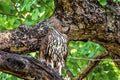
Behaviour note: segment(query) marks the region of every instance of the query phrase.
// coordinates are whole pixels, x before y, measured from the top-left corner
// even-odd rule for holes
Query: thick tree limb
[[[46,36],[47,32],[48,31],[44,29],[42,23],[40,24],[42,25],[37,25],[33,27],[29,27],[25,25],[22,25],[18,27],[20,28],[9,31],[5,31],[0,33],[0,50],[4,50],[4,51],[16,53],[29,52],[37,50],[39,50],[42,39],[42,38]]]
[[[12,74],[18,77],[22,78],[26,80],[63,80],[61,76],[59,76],[59,74],[52,69],[48,67],[48,66],[43,63],[42,63],[39,61],[31,57],[22,57],[16,54],[10,54],[6,52],[0,51],[0,70],[4,72]]]
[[[113,1],[109,0],[107,6],[103,8],[96,0],[74,0],[76,1],[68,0],[55,0],[55,4],[57,5],[55,13],[56,17],[60,20],[63,26],[67,27],[71,28],[70,29],[67,34],[70,41],[71,40],[78,40],[87,41],[89,40],[97,43],[105,47],[108,52],[110,57],[113,59],[119,59],[120,57],[120,4],[118,3],[113,3],[111,2]],[[120,63],[119,61],[115,61],[115,62],[120,69]]]
[[[70,28],[67,35],[68,35],[69,40],[79,40],[88,41],[88,40],[96,42],[100,44],[105,47],[108,52],[110,57],[112,57],[112,59],[120,59],[120,5],[119,3],[117,4],[111,2],[111,0],[109,0],[108,4],[105,9],[105,6],[104,8],[99,5],[97,1],[93,0],[74,0],[76,1],[68,0],[55,0],[56,5],[57,5],[55,14],[58,19],[63,23],[62,25],[66,27],[66,26]],[[91,62],[91,64],[87,65],[90,67],[87,67],[83,70],[79,76],[79,80],[83,79],[99,62]],[[115,62],[120,69],[120,61],[115,61]],[[98,59],[103,57],[102,55],[98,57]]]
[[[41,30],[43,25],[51,22],[51,20],[53,20],[52,22],[56,24],[56,21],[58,19],[63,27],[62,29],[68,36],[69,40],[79,40],[88,41],[88,40],[96,42],[102,45],[107,49],[110,46],[105,46],[110,44],[113,46],[120,47],[120,23],[119,16],[113,13],[112,11],[108,13],[109,12],[106,12],[104,8],[103,8],[95,1],[84,0],[82,1],[60,0],[55,0],[56,6],[56,8],[54,16],[58,17],[57,18],[56,20],[51,19],[44,21],[44,23],[40,23],[33,27],[29,27],[23,26],[17,29],[11,31],[7,31],[0,33],[0,50],[9,51],[19,53],[24,52],[28,52],[38,50],[38,49],[40,46],[41,39],[45,36],[44,30]],[[119,13],[120,10],[118,9],[120,6],[120,5],[116,5],[115,8]]]
[[[53,26],[58,26],[60,25],[58,20],[54,17],[51,18],[43,22],[37,23],[38,24],[32,27],[30,27],[26,25],[21,25],[16,29],[9,31],[4,31],[0,33],[0,50],[1,50],[14,53],[21,53],[25,52],[24,53],[33,51],[40,50],[41,42],[46,36],[48,32],[48,30],[44,27],[49,23],[51,24],[52,23],[55,25]]]

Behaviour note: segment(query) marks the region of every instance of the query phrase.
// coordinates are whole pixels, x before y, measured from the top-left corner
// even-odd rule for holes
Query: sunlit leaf
[[[107,4],[107,0],[98,0],[101,5],[104,6]]]
[[[33,10],[32,13],[32,20],[37,20],[38,18],[39,13],[39,9],[37,8]]]

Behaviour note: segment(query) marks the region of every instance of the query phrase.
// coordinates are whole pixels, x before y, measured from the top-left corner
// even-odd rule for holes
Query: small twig
[[[102,61],[107,59],[96,59],[88,58],[84,58],[72,57],[68,57],[69,59],[80,60],[93,61]],[[120,59],[112,59],[112,61],[120,61]]]
[[[0,13],[0,14],[8,16],[10,16],[19,17],[13,14],[9,14],[1,12]]]
[[[75,80],[83,80],[83,78],[85,78],[99,63],[102,59],[104,59],[106,58],[109,57],[109,54],[108,53],[101,53],[101,54],[97,55],[92,58],[96,60],[96,59],[99,59],[99,60],[95,61],[91,60],[85,69],[82,70],[82,72],[79,74],[79,77],[76,79]],[[101,60],[100,59],[101,59]]]

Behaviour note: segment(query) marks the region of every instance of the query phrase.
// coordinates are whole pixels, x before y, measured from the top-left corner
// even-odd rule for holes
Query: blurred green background
[[[21,24],[31,25],[35,25],[37,22],[42,21],[45,19],[49,18],[53,13],[55,7],[54,4],[53,0],[0,0],[0,31],[6,30],[10,30],[16,28]],[[88,63],[88,59],[90,59],[95,55],[99,54],[105,50],[103,47],[98,44],[95,43],[90,41],[86,42],[78,41],[70,41],[69,44],[69,54],[67,58],[66,65],[66,67],[63,73],[64,76],[68,74],[68,72],[72,74],[71,75],[70,77],[74,77],[78,76],[82,69],[85,68]],[[111,59],[108,58],[103,61],[101,61],[99,65],[84,79],[86,80],[120,80],[120,72],[115,66]],[[0,72],[0,80],[22,80],[14,76]],[[107,3],[107,1],[105,0],[99,0],[100,4],[102,5],[106,5]],[[33,52],[29,54],[32,56],[36,56],[36,52]],[[85,60],[77,59],[77,60],[74,58],[85,58]],[[112,0],[115,2],[119,2],[119,0]]]

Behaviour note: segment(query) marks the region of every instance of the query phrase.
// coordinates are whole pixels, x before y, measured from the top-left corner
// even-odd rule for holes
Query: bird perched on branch
[[[47,36],[43,39],[41,43],[40,54],[40,60],[46,61],[44,62],[48,65],[49,65],[57,71],[58,71],[61,76],[61,71],[65,64],[65,60],[67,55],[68,47],[67,41],[68,43],[67,37],[66,35],[62,33],[61,26],[59,23],[59,21],[58,21],[54,18],[53,18],[49,20],[51,20],[51,21],[45,25],[44,26],[45,29],[49,31],[48,32]]]

